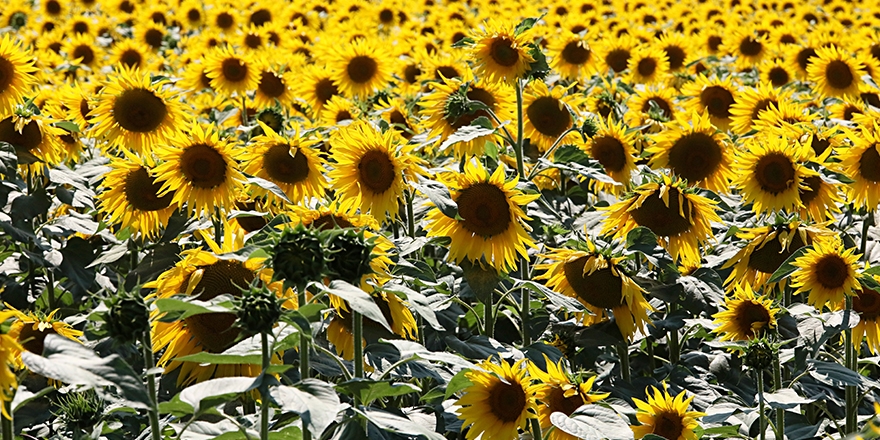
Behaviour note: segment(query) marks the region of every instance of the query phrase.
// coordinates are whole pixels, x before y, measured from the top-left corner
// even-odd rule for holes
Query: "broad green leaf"
[[[195,413],[201,413],[208,409],[237,398],[244,393],[256,389],[259,385],[259,379],[248,377],[225,377],[223,378],[216,378],[189,386],[179,393],[179,400],[184,403],[188,404],[193,408]]]
[[[289,411],[299,414],[305,427],[309,430],[314,438],[320,438],[325,429],[335,421],[337,414],[341,407],[338,395],[331,384],[315,379],[307,379],[293,386],[282,385],[270,387],[269,392],[272,399],[285,411]]]
[[[798,395],[796,391],[790,388],[783,388],[773,392],[764,394],[764,399],[772,408],[788,410],[793,409],[799,405],[810,403],[817,400],[817,398],[806,398]]]
[[[335,387],[340,392],[349,395],[356,396],[363,405],[369,405],[375,400],[387,397],[391,397],[413,393],[422,391],[419,387],[408,383],[394,383],[390,381],[377,381],[360,378],[354,378],[354,379],[344,382]]]
[[[419,436],[429,440],[445,440],[446,437],[436,432],[434,428],[425,427],[418,423],[412,421],[411,419],[393,414],[385,411],[367,409],[361,413],[372,423],[381,429],[394,433],[406,436]]]
[[[199,314],[222,313],[234,313],[231,295],[224,294],[216,297],[209,301],[201,301],[192,297],[184,299],[176,298],[162,298],[155,300],[153,304],[158,308],[159,312],[165,314],[162,318],[163,321],[169,322],[184,319]]]
[[[473,383],[464,375],[470,370],[460,370],[449,382],[446,388],[445,399],[449,400],[452,396],[460,391],[473,385]]]
[[[789,276],[798,268],[792,264],[795,260],[805,254],[811,247],[809,246],[804,246],[793,252],[771,276],[766,283],[776,283]]]
[[[263,189],[270,191],[274,195],[278,197],[288,203],[293,203],[280,187],[271,181],[254,176],[247,176],[247,183],[256,185]]]
[[[439,150],[444,150],[450,146],[460,142],[467,142],[476,139],[480,137],[492,135],[496,130],[493,128],[488,128],[476,125],[468,125],[458,129],[445,140],[440,146]]]
[[[448,217],[455,218],[458,216],[458,206],[452,199],[448,188],[441,183],[419,176],[419,183],[412,182],[413,187],[428,197],[441,212]]]
[[[347,302],[353,311],[360,313],[366,318],[375,321],[389,331],[393,332],[381,310],[371,296],[358,287],[341,280],[335,280],[331,282],[327,292],[335,295],[341,298]]]
[[[610,408],[598,404],[584,405],[574,412],[570,417],[560,412],[554,412],[550,417],[551,422],[557,428],[564,432],[582,439],[633,439],[634,435],[627,420]]]

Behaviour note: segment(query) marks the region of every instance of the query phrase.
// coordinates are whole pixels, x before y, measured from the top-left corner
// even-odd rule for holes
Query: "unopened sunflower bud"
[[[362,232],[358,233],[353,230],[346,230],[332,236],[327,246],[328,253],[327,268],[334,278],[348,282],[355,285],[359,284],[361,278],[371,272],[370,262],[373,245],[365,239]]]
[[[238,326],[243,329],[246,333],[254,334],[269,333],[281,317],[282,311],[279,300],[275,294],[265,289],[252,289],[249,291],[245,292],[241,298],[236,314],[238,319]]]
[[[773,363],[774,349],[769,343],[763,340],[754,340],[747,348],[744,360],[744,363],[747,367],[758,370],[764,370],[770,367]]]
[[[323,245],[318,232],[300,225],[293,229],[288,229],[283,232],[279,241],[273,248],[271,262],[276,278],[284,281],[288,285],[301,287],[312,281],[318,281],[323,277],[326,266]]]
[[[104,318],[107,324],[107,328],[112,338],[119,343],[132,343],[142,339],[150,327],[149,314],[148,310],[142,298],[134,294],[120,293],[117,297],[112,298]]]
[[[583,134],[586,138],[591,138],[597,134],[599,130],[599,126],[596,120],[592,118],[588,118],[583,122],[581,130]]]

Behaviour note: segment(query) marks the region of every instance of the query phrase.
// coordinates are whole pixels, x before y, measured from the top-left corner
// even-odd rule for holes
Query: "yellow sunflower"
[[[282,107],[287,107],[293,102],[293,95],[292,86],[295,81],[293,72],[289,70],[281,70],[272,68],[268,62],[262,60],[257,66],[259,78],[254,97],[254,104],[259,108],[271,107],[279,103]]]
[[[237,53],[229,46],[215,49],[204,58],[206,76],[210,79],[211,88],[220,93],[227,96],[233,96],[234,94],[243,95],[258,88],[261,78],[260,69],[247,53]]]
[[[733,160],[733,150],[727,137],[712,126],[708,113],[692,113],[690,118],[679,117],[677,124],[655,136],[655,144],[644,149],[652,155],[650,163],[652,167],[669,168],[673,174],[686,180],[691,185],[705,188],[717,192],[725,193],[729,191],[729,180],[734,176],[731,168]]]
[[[545,356],[546,372],[533,363],[528,363],[529,377],[541,384],[535,395],[537,402],[538,418],[543,432],[548,433],[547,440],[577,440],[577,438],[558,429],[554,429],[550,417],[553,412],[560,412],[568,416],[582,406],[594,403],[607,398],[611,393],[601,393],[595,394],[590,392],[597,377],[592,375],[584,382],[573,381],[566,373],[561,360],[557,363],[552,362]]]
[[[371,214],[383,223],[397,218],[399,214],[399,201],[406,186],[405,177],[412,178],[417,171],[417,159],[411,154],[412,145],[398,145],[393,131],[379,132],[369,123],[362,121],[352,124],[339,130],[330,141],[332,146],[332,157],[335,162],[333,170],[328,173],[333,188],[340,196],[343,209],[358,207],[362,212]]]
[[[114,147],[128,149],[143,155],[149,155],[155,147],[165,144],[179,132],[179,128],[187,119],[187,115],[182,104],[176,99],[165,80],[152,82],[149,74],[123,67],[110,76],[109,81],[103,88],[91,113],[92,137],[105,139]]]
[[[170,193],[160,196],[161,183],[151,174],[151,170],[137,157],[130,156],[125,159],[114,159],[110,164],[111,169],[104,177],[103,185],[104,191],[99,194],[100,209],[106,216],[106,222],[110,224],[119,224],[122,229],[129,227],[149,238],[156,237],[162,228],[166,226],[170,217],[177,207],[172,204],[174,194]]]
[[[876,121],[869,127],[864,127],[857,132],[851,132],[848,137],[852,140],[852,146],[839,149],[840,165],[844,173],[855,182],[845,187],[850,200],[858,206],[874,211],[880,203],[880,125]]]
[[[633,50],[636,46],[637,42],[634,38],[629,35],[622,35],[617,38],[606,37],[602,42],[600,51],[602,55],[601,58],[603,62],[605,72],[609,69],[616,74],[620,74],[627,69],[630,58]]]
[[[859,322],[853,329],[853,341],[860,341],[854,345],[858,353],[861,348],[861,341],[866,338],[867,345],[872,354],[876,354],[880,349],[880,292],[864,287],[853,299],[852,310],[858,314],[859,318]],[[879,281],[880,277],[873,275],[868,275]],[[837,309],[843,309],[844,304],[839,304]]]
[[[842,241],[839,236],[835,235],[830,238],[815,241],[812,247],[807,252],[792,263],[798,269],[793,272],[791,286],[797,288],[796,293],[808,293],[807,302],[820,310],[828,303],[835,305],[843,301],[845,296],[853,296],[861,287],[856,275],[857,263],[860,255],[856,254],[854,248],[844,249]]]
[[[61,162],[65,155],[65,151],[59,136],[65,135],[65,131],[53,125],[56,121],[40,115],[21,116],[14,114],[0,121],[0,142],[7,142],[13,146],[18,156],[20,164],[27,164],[37,161],[41,161],[49,166],[53,166]]]
[[[688,98],[685,102],[685,108],[689,111],[695,111],[699,113],[707,112],[713,125],[725,131],[731,123],[731,107],[736,103],[737,88],[734,83],[731,75],[724,79],[715,77],[711,78],[701,75],[693,82],[689,83],[682,88],[682,95]]]
[[[329,126],[346,125],[342,122],[356,120],[360,118],[361,112],[355,103],[341,95],[332,96],[323,106],[319,114],[318,123]]]
[[[629,81],[634,84],[654,84],[666,80],[669,72],[669,60],[665,53],[659,48],[652,46],[643,46],[635,49],[632,53],[628,61],[629,75]]]
[[[35,73],[37,71],[31,54],[18,43],[12,39],[13,33],[6,33],[0,41],[0,116],[7,116],[12,112],[16,105],[20,104],[25,95],[29,92],[37,80]]]
[[[523,76],[534,59],[529,53],[527,45],[528,41],[527,32],[515,34],[513,24],[490,19],[484,23],[482,30],[475,33],[472,37],[475,42],[470,54],[474,62],[474,70],[478,78],[484,78],[491,82],[502,82],[511,83]]]
[[[264,134],[253,139],[241,159],[244,164],[244,172],[273,182],[296,204],[315,198],[323,197],[326,184],[324,162],[315,148],[318,140],[300,137],[296,132],[290,137],[281,136],[265,124],[258,122]],[[266,189],[254,187],[254,195],[259,196],[266,195],[277,202],[281,202],[276,196]]]
[[[778,136],[761,136],[747,140],[744,149],[740,150],[735,165],[734,185],[741,190],[745,202],[752,203],[754,212],[761,213],[784,210],[792,213],[803,206],[799,196],[803,181],[806,177],[818,175],[815,171],[809,169],[802,164],[812,153],[797,141]]]
[[[828,47],[821,47],[816,50],[816,55],[807,68],[808,79],[813,83],[814,92],[823,97],[850,97],[857,98],[859,94],[859,87],[862,83],[862,77],[865,73],[863,64],[836,46],[832,45]]]
[[[540,194],[524,194],[516,189],[517,179],[506,181],[504,166],[498,166],[491,176],[479,161],[469,160],[464,167],[464,173],[456,173],[449,183],[458,211],[458,216],[454,218],[447,216],[436,207],[427,214],[428,226],[428,236],[450,236],[449,257],[458,263],[466,259],[475,262],[485,259],[485,263],[499,271],[509,271],[515,267],[518,254],[527,259],[527,248],[535,246],[524,221],[531,220],[525,214],[523,207],[538,198]]]
[[[341,47],[335,48],[335,52],[327,65],[332,74],[333,81],[339,91],[349,97],[364,98],[370,94],[385,87],[392,78],[393,66],[391,62],[392,58],[386,52],[385,45],[375,41],[364,38],[359,38]]]
[[[55,319],[55,315],[58,311],[57,309],[45,316],[36,312],[26,313],[22,312],[7,304],[5,305],[12,310],[16,319],[11,326],[7,335],[15,340],[24,350],[42,356],[46,336],[50,334],[56,334],[80,343],[79,338],[83,335],[82,331],[76,330],[66,323]],[[16,368],[24,368],[19,351],[13,361]]]
[[[418,339],[418,325],[413,315],[404,302],[395,293],[383,292],[377,292],[372,294],[373,299],[390,325],[394,333],[405,339]],[[331,296],[331,303],[334,307],[334,316],[326,328],[327,340],[334,345],[337,354],[346,360],[352,360],[354,356],[354,340],[352,315],[346,302],[335,296]],[[364,318],[363,325],[368,332],[372,326],[377,331],[381,331],[383,327],[377,322]],[[366,341],[361,342],[364,346]]]
[[[626,126],[621,122],[614,123],[610,118],[600,121],[597,133],[585,143],[579,141],[578,145],[585,153],[599,162],[604,169],[605,173],[623,186],[600,185],[603,189],[617,193],[628,187],[632,178],[632,173],[636,170],[635,157],[637,153],[634,144],[635,133],[627,133]]]
[[[560,86],[554,87],[551,91],[543,81],[533,81],[524,90],[523,111],[525,117],[524,134],[532,144],[536,145],[541,152],[547,151],[564,132],[573,127],[576,121],[572,109],[580,107],[584,101],[582,97],[573,95],[566,95],[566,89]],[[571,132],[563,139],[562,144],[574,144],[579,137],[577,133]]]
[[[674,100],[675,96],[674,89],[666,87],[646,87],[630,97],[627,102],[628,110],[624,117],[627,124],[631,127],[637,127],[648,124],[646,131],[652,133],[663,131],[665,122],[677,120],[680,112]]]
[[[778,58],[763,61],[759,67],[760,73],[760,80],[763,82],[769,83],[776,88],[780,88],[792,82],[795,78],[795,74],[791,71],[789,66],[784,59]]]
[[[695,431],[699,426],[698,418],[704,416],[703,412],[688,411],[690,404],[694,397],[685,398],[685,390],[673,398],[668,392],[668,389],[664,381],[664,388],[662,392],[653,386],[653,397],[648,389],[646,391],[648,402],[636,398],[632,399],[638,410],[636,416],[640,424],[631,426],[636,439],[640,439],[649,434],[655,435],[670,440],[694,440],[698,438]]]
[[[535,266],[535,270],[546,270],[546,272],[536,277],[535,280],[546,279],[548,288],[567,296],[578,299],[591,313],[580,316],[584,325],[590,325],[607,320],[609,308],[622,335],[631,341],[637,330],[644,333],[646,324],[651,322],[647,313],[654,310],[644,297],[645,291],[629,277],[621,263],[624,257],[609,257],[599,252],[591,241],[586,240],[587,251],[562,249],[550,249],[549,253],[539,255],[546,261]]]
[[[340,94],[340,91],[334,83],[333,76],[330,70],[323,66],[312,65],[305,66],[305,68],[300,74],[300,79],[293,84],[296,89],[296,95],[307,103],[311,108],[314,113],[320,112],[324,105],[328,103],[331,98]]]
[[[488,360],[478,363],[479,369],[469,370],[465,375],[472,385],[464,389],[462,397],[455,403],[462,407],[458,410],[459,418],[463,420],[463,430],[468,429],[466,439],[471,440],[478,438],[516,439],[519,435],[519,430],[527,430],[528,419],[537,418],[533,412],[536,410],[535,394],[540,385],[531,385],[527,376],[528,370],[524,366],[525,358],[512,365],[503,360],[498,365]]]
[[[12,400],[18,387],[18,382],[17,377],[13,369],[15,366],[15,358],[19,357],[24,348],[17,342],[15,338],[7,334],[0,334],[0,401],[0,412],[2,416],[11,419],[11,415],[7,412],[5,402]],[[0,322],[5,322],[15,316],[15,312],[8,310],[0,312]]]
[[[550,67],[564,78],[570,80],[577,80],[582,77],[588,77],[596,73],[598,55],[589,43],[590,37],[564,30],[549,39],[548,49],[551,56]]]
[[[745,340],[757,338],[776,327],[776,316],[780,309],[773,307],[773,301],[765,295],[756,296],[748,282],[735,287],[733,296],[725,298],[724,309],[713,315],[714,323],[720,325],[712,331],[721,334],[721,341],[734,340]]]
[[[203,214],[212,215],[216,208],[231,207],[235,201],[236,193],[242,186],[244,178],[238,167],[233,148],[226,139],[221,139],[219,133],[212,127],[194,123],[187,134],[180,134],[170,141],[170,145],[157,151],[162,163],[155,168],[154,175],[162,184],[159,196],[174,193],[172,204],[182,207],[186,204],[188,212],[197,216]]]
[[[613,234],[614,238],[625,238],[628,233],[639,226],[646,227],[657,235],[659,244],[667,250],[675,261],[679,261],[683,264],[698,264],[701,260],[699,246],[713,236],[711,222],[722,222],[715,209],[716,202],[694,193],[680,180],[663,174],[659,181],[646,183],[638,187],[630,197],[606,208],[600,208],[609,212],[603,226],[602,234]]]
[[[758,65],[762,58],[770,51],[768,47],[769,39],[769,35],[765,34],[760,34],[753,26],[739,27],[734,29],[721,49],[726,52],[736,57],[736,66],[742,69],[747,69],[752,67]]]
[[[758,120],[761,113],[772,106],[778,107],[779,103],[791,99],[791,92],[787,90],[784,91],[776,87],[771,83],[767,82],[763,82],[752,88],[747,87],[740,89],[737,101],[730,107],[731,123],[731,130],[742,135],[753,129],[754,125]]]

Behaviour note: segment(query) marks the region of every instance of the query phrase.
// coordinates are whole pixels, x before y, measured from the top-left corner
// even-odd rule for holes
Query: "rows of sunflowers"
[[[517,439],[880,438],[880,239],[880,7],[864,0],[660,0],[558,0],[542,3],[517,0],[294,0],[290,2],[210,0],[3,0],[0,16],[0,383],[1,439]]]

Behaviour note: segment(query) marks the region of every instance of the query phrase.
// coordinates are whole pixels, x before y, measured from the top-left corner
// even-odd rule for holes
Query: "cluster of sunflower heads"
[[[281,302],[275,293],[268,290],[264,285],[258,288],[252,288],[244,292],[237,305],[236,312],[239,327],[249,334],[258,334],[271,332],[272,329],[281,317],[282,313]]]
[[[286,285],[295,286],[300,289],[310,282],[319,281],[326,277],[345,281],[357,285],[360,279],[372,271],[370,264],[374,243],[365,237],[363,232],[351,228],[320,230],[299,225],[292,229],[284,229],[272,250],[272,265],[276,278],[284,281]]]
[[[109,299],[108,310],[105,314],[104,319],[107,325],[107,329],[113,340],[119,343],[128,344],[141,340],[150,328],[149,312],[142,297],[135,293],[121,292],[115,296]]]

